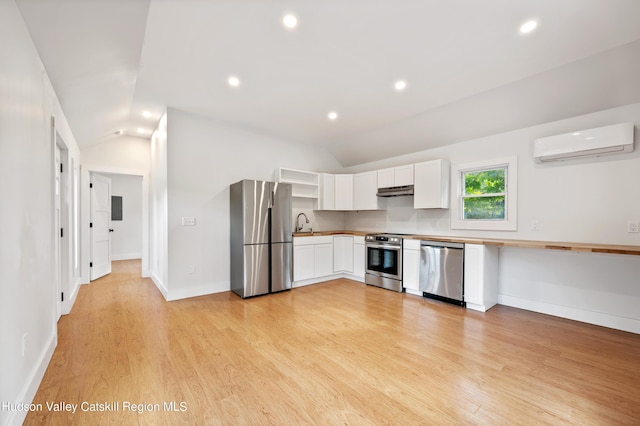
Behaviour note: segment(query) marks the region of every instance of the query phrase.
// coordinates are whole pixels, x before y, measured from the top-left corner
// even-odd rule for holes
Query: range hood
[[[377,194],[375,194],[379,197],[385,197],[408,196],[414,196],[414,185],[407,185],[405,186],[390,187],[384,188],[379,188]]]

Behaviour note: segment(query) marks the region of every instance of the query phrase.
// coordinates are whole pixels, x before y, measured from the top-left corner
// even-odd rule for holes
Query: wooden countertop
[[[369,231],[356,231],[338,230],[336,231],[314,231],[313,233],[309,232],[294,232],[292,237],[320,236],[344,235],[364,236],[373,232]]]
[[[568,251],[619,254],[636,255],[640,255],[640,246],[636,245],[591,244],[587,243],[558,242],[546,241],[524,240],[498,239],[484,238],[452,237],[425,235],[403,235],[404,238],[408,239],[432,241],[455,242],[473,244],[492,245],[496,246],[530,248],[562,250]],[[313,236],[349,235],[365,236],[373,231],[355,231],[339,230],[337,231],[303,232],[292,233],[294,237]]]

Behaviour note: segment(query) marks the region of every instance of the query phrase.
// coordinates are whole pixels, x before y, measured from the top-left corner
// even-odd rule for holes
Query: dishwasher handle
[[[464,249],[464,243],[449,242],[433,241],[427,241],[423,240],[422,242],[421,240],[421,247],[428,246],[430,246],[436,248],[443,248],[460,249]]]

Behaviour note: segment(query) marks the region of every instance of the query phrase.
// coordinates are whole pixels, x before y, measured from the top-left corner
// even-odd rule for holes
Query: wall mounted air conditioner
[[[628,153],[634,150],[634,123],[621,123],[612,125],[541,138],[534,140],[533,151],[535,162],[542,162],[557,161],[616,153]]]

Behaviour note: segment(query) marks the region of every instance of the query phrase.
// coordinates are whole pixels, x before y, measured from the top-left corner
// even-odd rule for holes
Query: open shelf
[[[318,198],[319,173],[304,171],[285,168],[280,168],[278,171],[278,181],[282,183],[290,183],[292,186],[292,197],[316,199]]]

